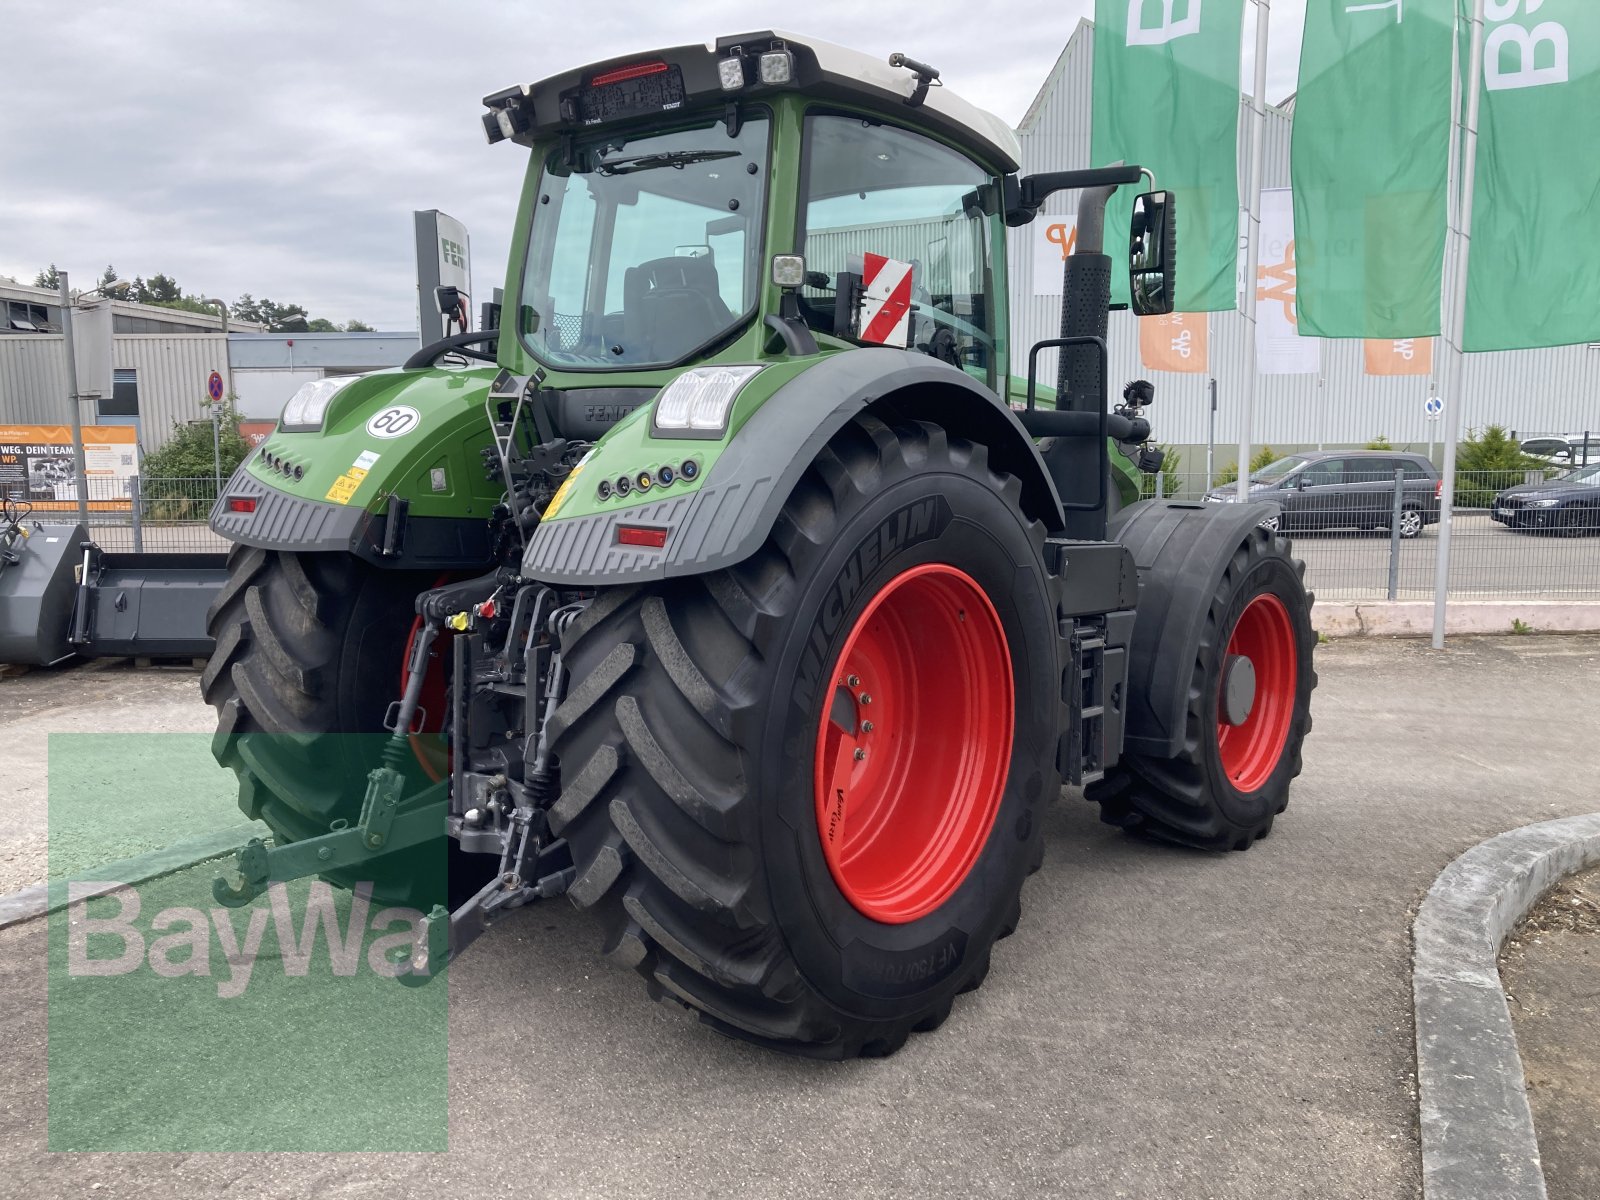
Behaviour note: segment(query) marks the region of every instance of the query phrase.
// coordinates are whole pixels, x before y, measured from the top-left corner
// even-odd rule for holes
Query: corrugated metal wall
[[[117,335],[113,342],[113,367],[137,371],[141,420],[141,441],[146,452],[163,444],[175,423],[202,419],[208,377],[212,369],[226,373],[226,339],[219,335]],[[0,424],[64,424],[69,420],[63,338],[58,335],[17,335],[0,337]],[[95,424],[93,401],[85,400],[81,417],[84,424]]]
[[[1425,449],[1441,424],[1427,422],[1423,408],[1430,386],[1426,377],[1375,377],[1364,374],[1364,350],[1361,341],[1324,341],[1322,376],[1263,376],[1257,394],[1253,442],[1278,447],[1361,444],[1381,433],[1395,444]],[[1526,434],[1600,431],[1600,347],[1577,346],[1556,349],[1474,355],[1468,357],[1463,423],[1467,429],[1497,423]],[[1093,27],[1081,23],[1019,131],[1023,173],[1089,167]],[[1126,312],[1111,316],[1111,385],[1114,396],[1124,380],[1147,375],[1158,386],[1157,401],[1150,414],[1158,439],[1171,445],[1203,445],[1207,439],[1208,408],[1205,377],[1148,371],[1139,362],[1136,319]],[[1059,297],[1033,296],[1033,226],[1010,231],[1010,290],[1014,372],[1025,373],[1028,346],[1059,334]],[[1244,320],[1236,312],[1211,316],[1211,366],[1218,380],[1217,463],[1233,461],[1227,448],[1238,443],[1237,402],[1243,379]],[[1290,112],[1269,109],[1263,184],[1268,188],[1289,186]],[[1247,186],[1250,110],[1242,100],[1239,144],[1240,196]],[[1045,203],[1045,215],[1076,214],[1077,195],[1062,193]],[[1443,371],[1445,356],[1442,343],[1437,347],[1436,370]]]

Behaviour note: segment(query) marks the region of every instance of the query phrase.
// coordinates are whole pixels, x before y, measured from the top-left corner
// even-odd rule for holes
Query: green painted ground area
[[[142,734],[132,733],[85,734],[49,734],[48,747],[48,878],[53,880],[239,825],[246,819],[237,806],[238,787],[232,772],[214,762],[210,735],[183,733]],[[260,837],[269,836],[265,826],[260,827]]]
[[[50,1150],[229,1151],[441,1151],[447,1149],[447,978],[413,989],[394,981],[391,953],[410,944],[419,914],[306,879],[280,884],[242,909],[223,908],[212,898],[211,883],[225,863],[214,860],[61,909],[48,917],[48,1134]],[[106,864],[241,824],[232,775],[213,764],[206,735],[52,735],[49,747],[49,876],[54,883],[107,876]],[[440,838],[438,880],[443,880],[444,848]]]

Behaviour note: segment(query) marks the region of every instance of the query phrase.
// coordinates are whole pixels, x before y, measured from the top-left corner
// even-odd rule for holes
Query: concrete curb
[[[99,881],[105,885],[88,894],[102,894],[120,885],[141,883],[232,853],[253,837],[270,837],[265,826],[258,823],[246,823],[76,874],[73,881]],[[58,880],[28,887],[0,898],[0,929],[31,920],[64,907],[67,903],[66,881]]]
[[[1600,862],[1600,815],[1596,814],[1529,825],[1487,840],[1458,857],[1435,881],[1415,918],[1413,973],[1424,1194],[1430,1200],[1545,1200],[1546,1191],[1514,1028],[1496,965],[1504,938],[1547,890],[1564,877]]]
[[[1514,621],[1520,620],[1536,633],[1600,632],[1600,602],[1489,600],[1451,600],[1446,610],[1446,633],[1452,636],[1512,633]],[[1312,610],[1313,628],[1330,638],[1361,636],[1416,637],[1432,635],[1434,607],[1432,601],[1382,601],[1360,602],[1325,601],[1318,599]]]

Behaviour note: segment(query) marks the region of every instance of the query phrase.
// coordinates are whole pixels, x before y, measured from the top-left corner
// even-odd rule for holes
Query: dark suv
[[[1425,526],[1439,522],[1440,475],[1427,458],[1421,455],[1388,451],[1329,451],[1301,453],[1278,460],[1251,476],[1250,502],[1276,504],[1282,509],[1280,517],[1263,522],[1270,527],[1296,531],[1339,528],[1389,529],[1395,498],[1395,471],[1404,471],[1399,530],[1401,538],[1415,538]],[[1237,502],[1237,487],[1230,485],[1208,491],[1204,500],[1215,503]]]

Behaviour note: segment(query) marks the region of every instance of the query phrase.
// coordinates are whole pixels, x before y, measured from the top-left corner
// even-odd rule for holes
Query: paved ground
[[[1555,537],[1510,531],[1484,515],[1470,514],[1457,517],[1452,542],[1452,595],[1461,599],[1488,598],[1600,600],[1600,537]],[[1387,594],[1391,545],[1387,533],[1337,531],[1294,534],[1295,553],[1307,561],[1307,581],[1320,597],[1331,600],[1383,598]],[[1432,599],[1438,547],[1438,526],[1429,526],[1418,538],[1400,543],[1397,599]]]
[[[6,797],[0,805],[0,895],[46,879],[46,766],[48,735],[67,733],[127,734],[188,732],[209,734],[215,727],[210,710],[199,701],[199,672],[189,667],[135,670],[125,661],[107,661],[60,670],[38,669],[16,678],[0,679],[0,793]],[[140,823],[158,841],[164,834],[177,841],[197,823],[191,790],[175,786],[162,797],[161,811],[146,813]],[[106,842],[106,861],[160,847],[148,842]],[[212,827],[221,827],[240,818],[236,810]]]
[[[1509,941],[1501,965],[1525,1070],[1550,1200],[1591,1200],[1600,1193],[1600,1146],[1594,1137],[1600,1112],[1600,869],[1561,884],[1544,899]]]
[[[1047,867],[1027,885],[1023,927],[998,950],[990,980],[936,1034],[918,1037],[894,1059],[831,1066],[790,1060],[725,1041],[644,1001],[638,980],[599,961],[588,920],[564,905],[526,911],[474,948],[451,974],[450,1153],[429,1155],[45,1154],[44,926],[0,930],[0,1009],[13,1015],[0,1068],[0,1179],[18,1196],[147,1195],[365,1195],[756,1196],[1018,1196],[1170,1198],[1415,1197],[1419,1183],[1409,985],[1410,913],[1450,859],[1485,837],[1535,820],[1594,811],[1600,744],[1577,717],[1600,706],[1600,638],[1463,640],[1437,656],[1418,643],[1339,643],[1318,652],[1322,681],[1304,775],[1273,836],[1245,855],[1207,856],[1131,840],[1098,823],[1092,809],[1070,794],[1049,819]],[[293,1040],[246,1048],[316,1065],[324,1056]],[[231,1068],[196,1063],[196,1078]]]

